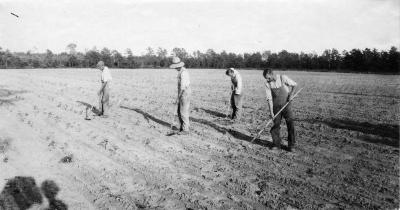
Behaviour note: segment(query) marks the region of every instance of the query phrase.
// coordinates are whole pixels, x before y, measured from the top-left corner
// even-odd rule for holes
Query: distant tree
[[[154,52],[154,51],[151,47],[147,47],[149,48],[146,48],[146,56],[151,57],[155,55]]]
[[[112,66],[112,58],[111,51],[107,48],[103,48],[100,53],[101,55],[101,59],[105,64],[107,66]]]
[[[53,56],[54,56],[53,52],[48,49],[47,48],[45,57],[44,61],[44,65],[46,68],[55,67],[53,61]]]
[[[131,50],[131,49],[128,48],[126,51],[127,57],[126,59],[127,63],[127,67],[129,68],[133,68],[135,67],[135,63],[133,54]]]
[[[172,56],[176,56],[183,60],[186,60],[189,56],[189,55],[185,49],[184,48],[180,48],[174,47],[176,48],[173,48],[172,52]]]
[[[168,64],[168,60],[167,58],[168,52],[167,50],[160,47],[157,50],[157,56],[158,62],[160,67],[166,67]]]
[[[116,50],[114,50],[111,52],[112,56],[113,63],[115,67],[120,68],[124,61],[124,57]]]
[[[66,47],[69,52],[69,54],[67,66],[72,67],[76,66],[77,64],[77,59],[75,55],[76,55],[76,49],[77,45],[75,43],[71,43],[66,46],[68,47]]]
[[[388,53],[388,57],[387,61],[388,67],[387,69],[389,72],[398,73],[400,72],[400,54],[399,50],[398,52],[396,47],[392,46]]]
[[[69,52],[69,54],[73,55],[76,54],[76,49],[77,45],[75,43],[71,43],[66,46],[68,47],[66,47]]]
[[[100,54],[96,48],[92,48],[94,49],[87,51],[84,57],[85,60],[88,66],[86,67],[92,67],[96,65],[98,61],[100,61],[102,59],[102,55]]]

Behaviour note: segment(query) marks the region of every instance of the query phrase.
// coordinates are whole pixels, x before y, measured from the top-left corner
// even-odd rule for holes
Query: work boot
[[[273,146],[270,150],[274,152],[279,151],[281,148],[277,146]]]
[[[296,150],[294,146],[289,146],[287,149],[288,152],[293,152],[293,154]]]
[[[189,131],[181,131],[177,134],[180,135],[189,135]]]

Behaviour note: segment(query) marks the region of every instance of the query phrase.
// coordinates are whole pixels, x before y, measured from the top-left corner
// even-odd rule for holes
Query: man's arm
[[[293,99],[291,98],[292,94],[296,91],[294,91],[296,87],[297,86],[289,86],[290,90],[288,96],[288,101],[291,101]]]
[[[101,93],[102,91],[103,93],[103,91],[106,86],[108,82],[103,82],[101,86],[99,92],[98,90],[98,95],[102,94]]]
[[[237,87],[235,89],[235,93],[237,94],[241,94],[242,90],[242,79],[240,75],[237,75]]]
[[[269,106],[270,116],[271,120],[274,116],[273,109],[273,104],[272,99],[267,99],[268,104]]]
[[[266,98],[268,105],[270,113],[270,117],[272,118],[274,117],[273,108],[273,104],[271,90],[268,84],[266,84]]]
[[[286,100],[290,101],[291,99],[291,97],[295,90],[295,88],[297,85],[298,84],[285,75],[282,75],[282,79],[285,84],[289,87],[288,99]]]
[[[181,89],[179,93],[178,92],[178,96],[177,100],[179,101],[179,100],[182,96],[183,94],[189,86],[189,75],[188,77],[187,72],[183,72],[181,76]]]

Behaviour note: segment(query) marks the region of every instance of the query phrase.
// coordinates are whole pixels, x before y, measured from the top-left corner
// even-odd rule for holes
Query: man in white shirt
[[[189,133],[189,116],[190,110],[189,112],[191,94],[190,81],[189,73],[187,69],[185,68],[184,67],[184,62],[183,62],[177,57],[173,57],[171,66],[169,67],[175,69],[179,72],[177,77],[178,81],[178,95],[177,100],[178,106],[177,111],[179,119],[180,125],[180,132],[177,134],[184,135],[185,135]]]
[[[232,109],[232,113],[231,118],[234,120],[240,119],[242,110],[242,104],[243,98],[242,89],[243,85],[242,82],[242,78],[238,71],[233,68],[230,68],[225,71],[226,75],[231,77],[231,83],[232,81],[231,90],[231,96],[230,101]]]
[[[294,90],[297,85],[298,84],[285,75],[275,74],[272,69],[264,69],[263,75],[266,80],[265,87],[266,85],[266,96],[270,112],[270,117],[273,118],[278,111],[289,101],[292,94]],[[279,115],[275,117],[273,126],[271,129],[271,133],[274,145],[273,149],[281,148],[280,127],[282,116],[285,118],[287,126],[288,134],[288,150],[292,151],[295,144],[295,136],[294,121],[292,112],[289,104]]]
[[[110,84],[112,80],[111,73],[110,75],[110,70],[105,66],[103,61],[99,61],[97,65],[97,68],[102,71],[101,78],[101,86],[98,92],[99,100],[99,116],[103,116],[101,117],[106,118],[108,117],[109,106],[110,88]]]

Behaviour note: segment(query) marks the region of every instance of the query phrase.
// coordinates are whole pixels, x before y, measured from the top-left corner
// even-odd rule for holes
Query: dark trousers
[[[243,98],[242,94],[234,94],[234,92],[232,92],[231,97],[232,117],[231,115],[232,120],[233,119],[240,119],[242,111],[242,104]]]
[[[287,124],[288,136],[288,147],[290,148],[294,146],[295,144],[295,132],[293,115],[291,110],[290,103],[279,115],[275,117],[273,126],[271,129],[271,133],[274,145],[275,146],[279,147],[281,146],[281,142],[280,131],[282,117],[285,118],[286,124]],[[282,107],[283,106],[278,106],[273,108],[274,113],[277,113]]]
[[[104,115],[108,115],[109,107],[109,103],[110,91],[108,87],[106,86],[101,93],[99,97],[99,110],[100,114]]]

